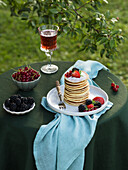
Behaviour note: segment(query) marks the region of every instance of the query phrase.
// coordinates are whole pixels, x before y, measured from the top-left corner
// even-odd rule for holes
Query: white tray
[[[66,106],[66,109],[59,109],[58,102],[59,104],[59,99],[58,94],[56,88],[56,87],[50,90],[47,95],[47,102],[50,108],[57,112],[62,113],[67,115],[78,116],[83,116],[88,115],[95,114],[101,111],[106,107],[108,100],[108,96],[106,92],[99,88],[95,86],[90,85],[89,88],[90,86],[90,92],[89,99],[93,99],[93,98],[98,96],[103,97],[105,102],[104,103],[101,107],[95,110],[86,112],[80,112],[79,113],[78,108],[77,106],[73,106],[68,104],[65,102],[64,102]],[[60,86],[62,94],[63,96],[64,92],[64,85]]]

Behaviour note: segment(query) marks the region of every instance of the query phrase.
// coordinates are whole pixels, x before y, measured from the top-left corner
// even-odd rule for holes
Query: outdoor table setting
[[[112,74],[108,68],[100,62],[92,60],[78,60],[74,62],[68,62],[60,61],[52,62],[51,57],[54,51],[58,49],[57,44],[57,34],[60,27],[53,25],[43,25],[38,28],[41,41],[40,50],[44,52],[49,59],[49,63],[45,62],[35,63],[14,68],[0,75],[1,84],[0,85],[0,139],[0,169],[15,170],[84,170],[109,170],[127,169],[128,165],[127,147],[128,139],[128,127],[127,123],[128,115],[128,101],[127,90],[125,86],[118,77]]]
[[[90,170],[95,169],[99,170],[118,169],[127,169],[128,163],[127,151],[128,147],[127,145],[128,139],[127,135],[128,131],[127,118],[128,120],[128,105],[127,90],[124,84],[103,65],[99,62],[90,60],[84,61],[79,60],[75,62],[52,62],[58,66],[58,71],[53,74],[47,74],[40,72],[40,78],[38,84],[31,90],[25,91],[16,86],[16,85],[12,80],[12,76],[15,70],[10,70],[0,75],[1,82],[0,85],[0,104],[1,102],[0,111],[0,132],[1,136],[0,145],[0,169],[26,170],[43,169],[51,170],[56,169],[60,170],[67,169],[85,169]],[[96,90],[100,89],[109,98],[105,98],[106,106],[101,110],[94,110],[87,112],[83,112],[74,111],[74,114],[77,112],[77,115],[76,115],[70,114],[72,110],[62,113],[61,108],[59,112],[55,109],[50,107],[48,98],[48,94],[51,90],[56,89],[56,82],[58,79],[62,87],[64,84],[64,79],[65,73],[75,67],[87,72],[89,76],[89,85],[94,87]],[[14,94],[20,95],[24,97],[33,98],[35,105],[29,111],[31,112],[19,112],[20,114],[8,112],[3,106],[4,101]],[[38,71],[40,70],[41,66],[47,64],[44,62],[42,63],[36,63],[30,64],[30,67]],[[112,80],[119,86],[117,93],[111,87]],[[59,101],[59,98],[55,98],[55,103]],[[17,71],[19,68],[15,68]],[[98,95],[96,91],[96,95]]]

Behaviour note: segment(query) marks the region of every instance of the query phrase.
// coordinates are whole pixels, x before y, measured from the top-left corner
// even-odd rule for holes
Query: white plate
[[[64,102],[66,106],[66,109],[59,109],[58,102],[59,104],[59,99],[58,94],[56,88],[56,87],[50,90],[47,95],[47,101],[50,108],[57,112],[62,113],[67,115],[78,116],[83,116],[88,115],[95,114],[101,111],[106,107],[108,100],[108,96],[106,92],[99,88],[95,86],[90,85],[90,92],[89,99],[93,99],[95,97],[99,96],[104,98],[105,103],[99,108],[95,110],[86,112],[80,112],[79,113],[78,108],[77,106],[73,106],[68,104],[65,102]],[[62,94],[63,96],[64,92],[64,85],[60,86]]]
[[[27,113],[34,109],[35,105],[35,103],[33,103],[32,107],[28,110],[27,110],[20,112],[10,111],[9,109],[5,107],[4,102],[3,104],[3,108],[8,112],[12,114],[20,115],[23,114]]]

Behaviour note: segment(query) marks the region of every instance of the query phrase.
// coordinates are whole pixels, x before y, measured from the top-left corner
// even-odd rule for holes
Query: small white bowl
[[[13,81],[16,86],[20,89],[24,91],[29,91],[36,87],[41,77],[41,73],[40,76],[38,77],[39,78],[32,81],[26,82],[22,82],[15,80],[12,76],[14,73],[11,75]]]

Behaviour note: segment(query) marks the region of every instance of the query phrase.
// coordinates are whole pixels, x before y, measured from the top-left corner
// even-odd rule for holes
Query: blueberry
[[[22,99],[22,103],[23,103],[27,104],[28,102],[28,101],[27,97],[23,97]]]
[[[84,105],[82,104],[78,106],[79,113],[80,112],[84,112],[86,109]]]
[[[72,72],[76,71],[75,70],[79,71],[79,69],[75,67],[72,69]]]
[[[91,99],[87,99],[85,102],[86,105],[88,105],[92,104],[92,100]]]

